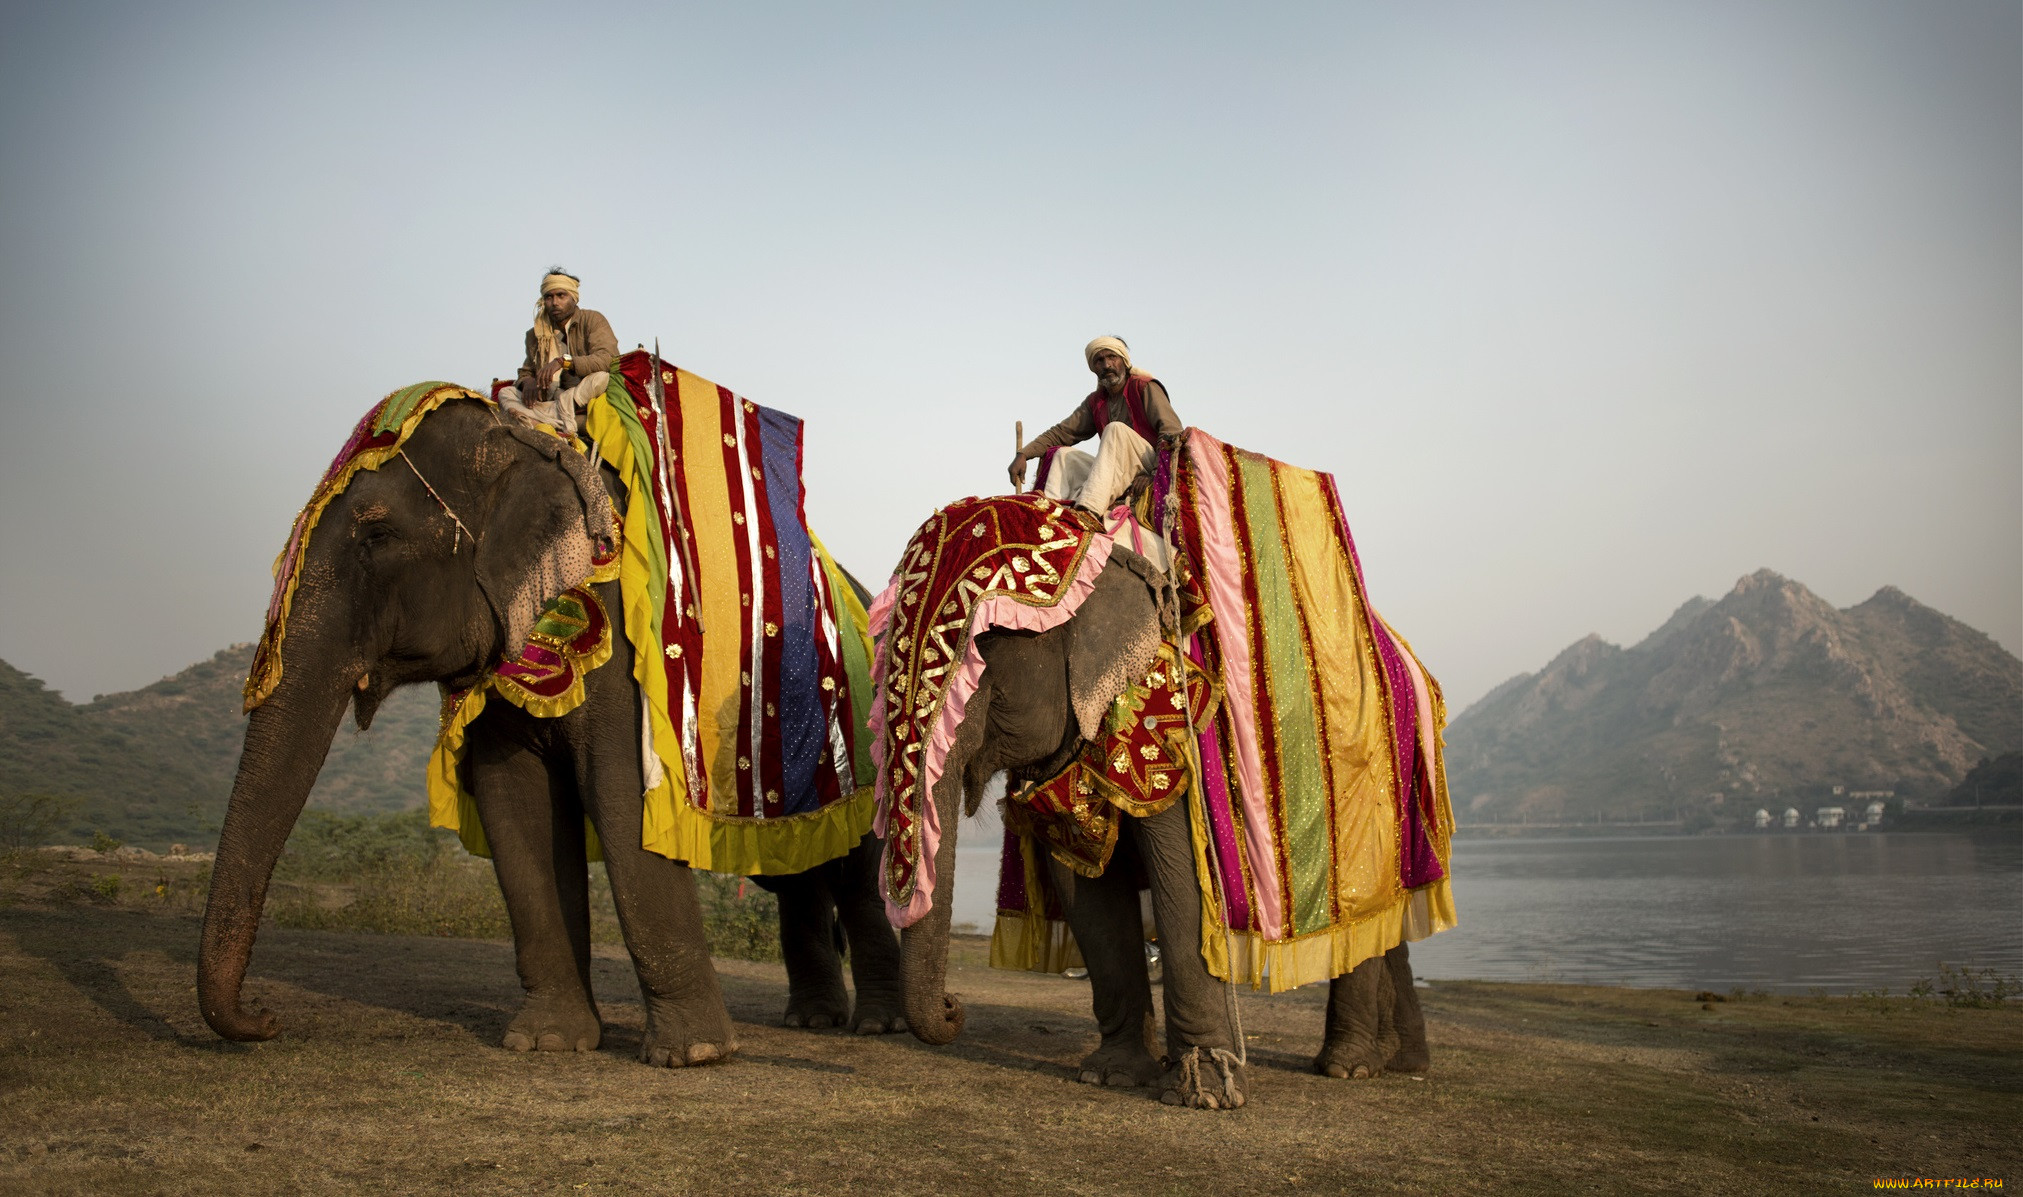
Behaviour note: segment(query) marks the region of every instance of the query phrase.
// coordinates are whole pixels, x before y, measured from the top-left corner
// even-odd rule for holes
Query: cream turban
[[[1128,371],[1131,364],[1131,358],[1128,346],[1121,338],[1113,336],[1100,336],[1089,342],[1085,349],[1085,362],[1093,369],[1093,359],[1100,352],[1106,350],[1113,352],[1122,358]]]
[[[580,284],[578,280],[568,275],[560,273],[550,273],[545,276],[542,282],[540,294],[544,296],[553,291],[562,290],[580,296]]]

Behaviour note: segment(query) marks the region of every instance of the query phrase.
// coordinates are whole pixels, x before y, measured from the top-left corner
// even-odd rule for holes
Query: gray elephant
[[[201,943],[197,988],[203,1017],[219,1035],[236,1040],[267,1039],[280,1029],[274,1014],[242,1008],[241,990],[272,871],[348,705],[361,729],[395,687],[434,682],[466,690],[524,647],[545,603],[590,577],[596,531],[612,528],[612,499],[627,501],[618,479],[554,437],[504,424],[489,406],[474,396],[447,400],[411,429],[396,461],[356,474],[325,505],[297,565],[300,580],[286,614],[286,668],[251,717],[218,848]],[[503,1045],[518,1050],[592,1050],[601,1042],[601,1025],[591,992],[585,817],[600,840],[621,928],[642,988],[647,1024],[639,1055],[650,1064],[679,1066],[721,1059],[738,1046],[708,953],[696,888],[688,866],[642,849],[641,695],[633,681],[632,649],[620,626],[608,662],[588,673],[581,705],[557,718],[537,718],[506,702],[491,702],[466,731],[463,783],[476,801],[510,917],[525,1001],[504,1032]],[[846,856],[803,876],[776,879],[790,982],[787,1022],[815,1027],[851,1021],[862,1032],[901,1029],[897,944],[874,890],[876,841],[868,837]],[[835,940],[839,923],[850,953],[858,1004],[849,1012]],[[615,622],[624,619],[617,581],[595,587]]]
[[[975,810],[987,780],[1003,770],[1012,788],[1055,775],[1082,747],[1086,723],[1075,712],[1107,707],[1129,680],[1143,676],[1160,645],[1165,577],[1144,559],[1118,546],[1071,620],[1044,631],[983,631],[975,640],[984,665],[931,795],[941,831],[935,854],[936,887],[927,913],[902,931],[907,1019],[918,1038],[935,1045],[953,1041],[964,1023],[961,1002],[944,990],[959,813]],[[1161,1085],[1161,1101],[1200,1108],[1236,1108],[1246,1103],[1238,1045],[1223,984],[1211,975],[1198,950],[1202,904],[1186,802],[1145,818],[1124,817],[1115,856],[1100,877],[1081,877],[1049,859],[1051,882],[1089,971],[1101,1044],[1076,1070],[1086,1084]],[[1403,944],[1331,981],[1324,1039],[1314,1067],[1329,1077],[1368,1077],[1388,1069],[1418,1071],[1428,1066],[1424,1026]],[[1136,879],[1148,878],[1163,953],[1164,1044],[1157,1043]]]

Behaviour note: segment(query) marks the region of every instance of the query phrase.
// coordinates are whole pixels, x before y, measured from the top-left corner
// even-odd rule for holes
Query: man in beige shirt
[[[1155,445],[1170,445],[1185,429],[1172,407],[1163,385],[1149,374],[1132,366],[1128,345],[1119,337],[1102,335],[1085,346],[1085,360],[1099,385],[1066,419],[1019,448],[1008,470],[1014,487],[1024,491],[1027,462],[1051,449],[1058,449],[1043,485],[1048,497],[1071,502],[1103,518],[1121,499],[1137,493],[1149,481],[1156,464]],[[1101,438],[1096,455],[1068,448],[1092,436]]]
[[[567,436],[574,436],[577,413],[609,386],[609,370],[619,355],[617,339],[603,314],[579,307],[580,280],[557,266],[544,277],[532,327],[525,335],[525,357],[518,373],[517,385],[504,388],[499,395],[501,406],[524,423],[549,425]]]

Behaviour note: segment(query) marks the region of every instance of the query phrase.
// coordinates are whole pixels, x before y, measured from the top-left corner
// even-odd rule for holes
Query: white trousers
[[[518,385],[509,385],[501,390],[498,397],[502,408],[523,424],[548,426],[559,430],[564,437],[574,437],[577,427],[577,413],[587,407],[590,401],[609,388],[609,372],[600,371],[584,377],[577,385],[559,392],[553,400],[524,401]]]
[[[1056,453],[1044,487],[1045,496],[1061,501],[1072,502],[1100,516],[1107,516],[1141,471],[1151,470],[1156,463],[1155,449],[1127,423],[1113,421],[1102,430],[1096,455],[1066,447]]]
[[[1166,542],[1154,531],[1138,526],[1128,514],[1114,521],[1109,517],[1112,511],[1141,471],[1150,471],[1156,466],[1156,450],[1126,422],[1112,422],[1103,429],[1095,456],[1077,449],[1062,449],[1056,453],[1042,491],[1047,497],[1075,504],[1096,514],[1116,540],[1147,557],[1155,567],[1164,570],[1170,568],[1170,553]]]

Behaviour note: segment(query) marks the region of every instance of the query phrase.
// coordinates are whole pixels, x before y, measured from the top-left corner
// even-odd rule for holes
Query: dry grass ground
[[[1424,1077],[1332,1082],[1306,1071],[1320,1032],[1322,988],[1241,1001],[1251,1058],[1250,1106],[1233,1114],[1169,1110],[1143,1091],[1089,1089],[1069,1075],[1095,1038],[1082,983],[986,969],[982,939],[961,942],[950,982],[968,1001],[969,1027],[952,1048],[775,1027],[785,989],[779,964],[725,960],[719,970],[743,1046],[734,1064],[689,1071],[652,1071],[633,1060],[643,1018],[623,951],[600,946],[595,976],[609,1028],[603,1050],[585,1055],[515,1055],[494,1047],[518,993],[505,942],[270,927],[256,948],[248,994],[283,1016],[283,1037],[258,1046],[221,1043],[200,1021],[192,992],[197,929],[188,894],[154,865],[109,897],[98,880],[116,865],[39,860],[0,868],[0,1190],[35,1193],[403,1192],[1096,1193],[1367,1192],[1836,1193],[1870,1189],[1874,1176],[1999,1177],[2023,1185],[2023,1011],[1836,999],[1743,998],[1704,1007],[1686,993],[1536,985],[1442,984],[1424,992],[1436,1067]]]

